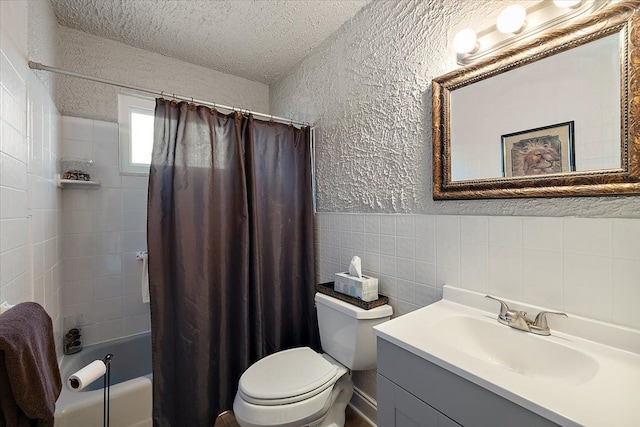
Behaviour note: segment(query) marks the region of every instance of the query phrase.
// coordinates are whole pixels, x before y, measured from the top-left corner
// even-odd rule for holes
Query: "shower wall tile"
[[[106,276],[97,278],[94,282],[95,296],[96,300],[103,300],[111,298],[115,298],[124,295],[123,290],[123,279],[122,275],[115,275],[113,276]],[[87,287],[91,287],[91,283],[89,283]]]
[[[64,190],[62,200],[63,213],[61,221],[63,230],[62,246],[64,290],[62,302],[65,327],[82,326],[83,342],[89,344],[142,332],[149,330],[149,304],[142,304],[141,283],[141,262],[134,257],[137,251],[146,250],[146,203],[148,177],[120,175],[118,158],[118,126],[114,123],[63,116],[63,156],[94,159],[93,175],[102,182],[98,190]],[[342,217],[335,215],[335,221],[339,222]]]
[[[94,121],[76,117],[63,116],[63,120],[62,137],[64,141],[68,140],[83,141],[87,143],[93,143],[93,137]],[[64,151],[63,149],[63,154],[67,155]],[[69,153],[67,154],[71,155],[74,153]]]
[[[27,29],[28,2],[0,2],[0,100],[0,301],[15,304],[25,301],[36,301],[44,307],[52,320],[57,351],[61,350],[61,270],[60,266],[61,254],[59,248],[61,225],[59,221],[60,191],[55,184],[54,177],[61,148],[61,136],[58,112],[48,90],[28,67],[26,61],[28,56]]]
[[[130,335],[141,333],[150,330],[150,315],[147,313],[143,314],[124,317],[123,320],[123,333],[125,336]]]

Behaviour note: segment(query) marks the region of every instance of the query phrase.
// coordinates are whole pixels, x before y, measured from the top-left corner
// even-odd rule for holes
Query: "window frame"
[[[150,111],[153,116],[155,108],[155,98],[135,94],[125,93],[118,93],[118,116],[119,138],[119,163],[121,175],[148,176],[149,172],[150,164],[137,163],[133,163],[131,157],[132,144],[131,135],[131,110],[137,110]]]

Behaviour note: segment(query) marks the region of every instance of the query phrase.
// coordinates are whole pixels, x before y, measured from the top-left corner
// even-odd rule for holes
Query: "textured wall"
[[[455,68],[455,56],[450,45],[454,33],[467,25],[479,30],[494,22],[498,13],[505,5],[504,1],[463,2],[455,0],[433,1],[374,1],[358,13],[352,21],[318,48],[285,77],[271,87],[271,109],[273,114],[295,117],[316,123],[317,186],[318,210],[332,212],[375,212],[558,216],[570,215],[640,217],[640,197],[621,197],[464,201],[433,201],[431,175],[431,79]]]
[[[59,27],[58,66],[64,69],[155,90],[187,96],[251,110],[268,113],[269,106],[267,85],[222,73],[116,42],[64,27]],[[58,93],[56,104],[63,115],[73,116],[117,122],[117,92],[126,90],[119,88],[70,77],[61,77],[58,86]]]

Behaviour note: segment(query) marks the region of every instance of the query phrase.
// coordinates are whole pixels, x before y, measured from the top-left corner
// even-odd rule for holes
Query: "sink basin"
[[[497,322],[495,304],[488,302],[483,293],[445,286],[442,300],[373,327],[378,338],[488,391],[508,400],[560,425],[568,427],[600,426],[617,427],[640,426],[640,412],[638,408],[638,385],[640,381],[640,329],[634,329],[569,314],[569,318],[553,322],[551,336],[540,336],[508,327]],[[522,302],[507,300],[508,304],[515,309],[535,313],[550,308],[533,306]]]
[[[597,361],[587,354],[552,341],[547,337],[541,337],[503,325],[494,320],[465,316],[449,316],[432,323],[430,327],[432,336],[447,345],[473,358],[497,365],[514,373],[533,379],[575,385],[585,383],[595,376],[599,368]]]

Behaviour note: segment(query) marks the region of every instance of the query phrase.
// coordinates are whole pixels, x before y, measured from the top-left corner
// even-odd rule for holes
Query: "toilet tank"
[[[390,319],[392,312],[392,307],[387,305],[365,310],[324,294],[316,293],[315,297],[322,350],[348,368],[354,370],[366,370],[375,368],[377,356],[376,339],[373,333],[373,327]]]

